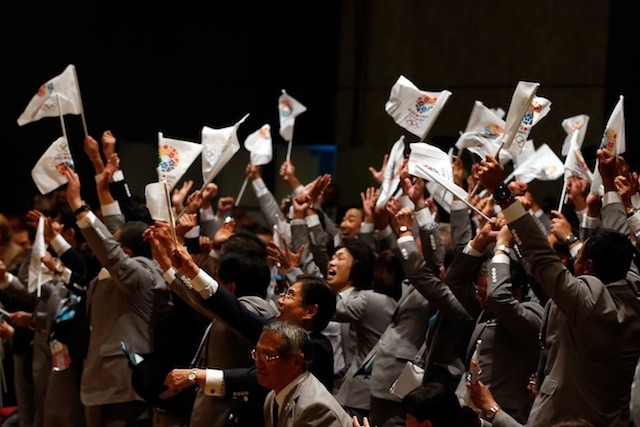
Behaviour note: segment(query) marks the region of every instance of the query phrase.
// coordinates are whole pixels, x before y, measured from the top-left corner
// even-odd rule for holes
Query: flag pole
[[[292,145],[292,140],[289,140],[288,143],[286,158],[286,161],[289,162],[291,157]]]
[[[165,196],[165,200],[167,205],[169,218],[169,223],[171,230],[175,249],[178,247],[177,241],[177,237],[175,229],[175,221],[173,209],[168,184],[166,180],[162,180]]]
[[[235,206],[238,206],[242,197],[248,182],[248,176],[246,176],[235,202]]]
[[[56,95],[56,100],[60,114],[59,116],[63,135],[67,141],[68,143],[68,136],[67,138],[66,128],[62,112],[62,109],[58,94],[56,92],[55,97]]]
[[[75,65],[73,65],[73,70],[75,77],[76,82],[78,86],[78,95],[80,102],[81,114],[81,118],[85,135],[85,137],[88,136],[88,130],[85,117],[83,104],[80,90],[79,86],[79,82]]]
[[[567,179],[563,180],[563,186],[559,202],[558,211],[561,212],[565,202],[564,202],[566,195]]]

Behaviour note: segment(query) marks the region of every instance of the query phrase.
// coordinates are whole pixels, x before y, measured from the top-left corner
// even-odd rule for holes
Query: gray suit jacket
[[[125,341],[133,352],[141,354],[153,352],[153,329],[160,316],[167,311],[171,304],[171,296],[163,278],[161,269],[155,260],[142,257],[129,257],[103,223],[97,217],[92,225],[81,230],[93,252],[104,267],[99,276],[92,280],[87,291],[87,307],[91,331],[87,355],[81,382],[81,398],[84,405],[98,405],[143,400],[132,388],[131,369],[121,348],[120,341]]]
[[[621,422],[621,418],[629,403],[629,391],[640,353],[640,303],[626,281],[615,282],[605,285],[595,276],[584,276],[574,277],[563,265],[531,217],[526,214],[510,221],[509,226],[523,255],[530,263],[534,277],[550,296],[547,318],[543,327],[543,343],[548,350],[541,386],[530,413],[528,426],[547,426],[564,418],[582,417],[599,426],[616,426]],[[497,426],[503,417],[497,417],[493,424]]]
[[[491,262],[488,269],[487,286],[487,304],[488,312],[479,316],[468,347],[466,364],[467,368],[472,355],[476,348],[477,340],[482,340],[478,350],[478,360],[481,370],[479,378],[491,391],[494,397],[501,407],[519,421],[525,423],[528,416],[530,403],[527,386],[530,376],[536,371],[540,352],[539,336],[544,308],[536,301],[519,302],[511,293],[511,279],[509,265]],[[466,390],[465,379],[463,378],[458,388],[460,397]]]
[[[265,427],[298,427],[302,426],[317,427],[352,427],[352,419],[321,382],[313,374],[307,373],[305,377],[300,381],[287,396],[284,403],[280,409],[277,426],[273,426],[273,421],[271,411],[275,395],[273,389],[267,396],[264,406]]]
[[[429,302],[407,282],[403,287],[402,295],[398,302],[390,323],[376,344],[365,358],[366,362],[373,357],[374,361],[369,382],[372,397],[388,400],[395,402],[400,402],[400,398],[389,391],[390,387],[400,374],[407,361],[413,361],[424,341],[428,325],[428,318],[435,313],[430,311]]]
[[[347,407],[368,410],[370,405],[370,378],[363,375],[355,375],[369,353],[389,324],[397,304],[394,299],[386,295],[370,290],[354,290],[348,298],[338,300],[334,320],[353,325],[356,330],[356,350],[353,360],[346,373],[342,384],[336,394],[336,398],[340,404]]]
[[[431,230],[420,230],[423,249],[429,257],[424,257],[419,251],[414,240],[405,241],[398,244],[400,249],[402,266],[407,277],[416,289],[429,301],[431,308],[436,308],[438,312],[427,334],[427,348],[424,356],[425,370],[423,382],[441,382],[454,390],[465,370],[464,362],[468,341],[474,325],[474,319],[456,297],[450,288],[435,275],[432,267],[427,266],[426,260],[430,260],[429,250],[436,251],[441,244],[438,228]],[[455,258],[448,270],[453,271],[457,269]],[[448,276],[447,283],[451,283]]]

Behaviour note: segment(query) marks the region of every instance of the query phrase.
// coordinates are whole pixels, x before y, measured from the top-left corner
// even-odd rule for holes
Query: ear
[[[595,271],[594,268],[593,261],[590,259],[586,259],[585,262],[585,270],[584,274],[591,274]]]
[[[310,320],[314,318],[318,311],[318,305],[316,304],[306,304],[305,307],[306,312],[304,318],[305,319],[310,319]]]
[[[297,354],[293,356],[294,360],[295,366],[302,368],[304,364],[304,355],[302,354]]]

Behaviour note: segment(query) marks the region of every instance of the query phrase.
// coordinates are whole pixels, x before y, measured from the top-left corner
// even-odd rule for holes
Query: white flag
[[[158,134],[158,181],[166,180],[171,190],[178,181],[179,181],[204,148],[201,144],[177,139],[165,138],[160,131]]]
[[[56,117],[61,115],[72,114],[77,115],[82,113],[82,103],[74,65],[68,65],[62,73],[43,84],[31,100],[24,111],[17,120],[19,126],[36,121],[44,117]]]
[[[278,101],[278,107],[280,127],[279,132],[282,138],[286,141],[292,141],[293,137],[293,130],[296,117],[306,111],[306,107],[294,98],[287,94],[285,90],[283,89]]]
[[[623,96],[620,96],[618,101],[608,120],[607,124],[603,133],[600,144],[598,148],[605,148],[612,151],[615,155],[623,154],[626,150],[625,123],[624,113]],[[596,159],[590,191],[593,194],[597,194],[604,195],[604,190],[601,176],[599,172],[599,161]]]
[[[522,148],[521,153],[513,158],[513,168],[516,168],[525,161],[532,155],[535,153],[536,149],[533,140],[528,139]],[[499,155],[502,156],[502,150]]]
[[[504,182],[507,182],[515,176],[520,182],[529,183],[535,179],[543,181],[551,181],[560,178],[564,173],[564,164],[547,144],[542,144],[534,153],[515,169]]]
[[[464,132],[459,137],[454,146],[460,150],[466,149],[483,159],[489,154],[493,156],[497,152],[501,141],[497,141],[498,137],[504,133],[505,125],[505,121],[493,110],[488,108],[481,102],[476,100],[475,102]],[[505,151],[500,153],[499,158],[501,164],[505,165],[508,161],[512,160],[511,152]]]
[[[578,143],[580,130],[576,128],[570,140],[570,147],[564,162],[565,171],[564,176],[565,180],[570,176],[575,176],[587,178],[590,181],[594,180],[592,174],[588,166],[585,161]]]
[[[456,185],[453,181],[453,175],[452,166],[448,154],[436,147],[426,143],[421,142],[410,144],[411,151],[408,161],[408,170],[411,175],[421,177],[427,181],[426,186],[435,201],[449,213],[454,194],[461,199],[465,199],[469,196],[464,189]]]
[[[437,175],[450,182],[454,182],[452,166],[447,153],[432,145],[422,142],[410,143],[411,152],[408,161],[408,168],[409,174],[416,176],[420,176],[431,181],[433,180],[421,175],[417,169],[416,165],[422,165],[424,169],[429,170],[432,174]]]
[[[42,275],[44,267],[42,261],[41,261],[45,254],[47,249],[44,237],[44,217],[40,216],[39,218],[33,243],[28,272],[28,293],[40,292],[40,287],[42,284]]]
[[[204,184],[202,188],[212,181],[222,169],[239,149],[240,145],[237,135],[237,131],[239,127],[247,118],[250,114],[247,114],[232,126],[219,129],[215,129],[204,126],[201,133],[202,143],[204,147],[202,158],[202,171]]]
[[[67,178],[62,171],[62,166],[68,166],[72,169],[76,168],[70,151],[67,139],[63,135],[54,141],[51,145],[40,158],[32,169],[31,175],[34,182],[42,195],[47,194],[68,182]]]
[[[256,166],[268,164],[272,159],[273,155],[272,144],[271,129],[269,124],[264,124],[261,128],[247,136],[244,142],[244,146],[250,153],[250,162]]]
[[[153,182],[145,185],[145,203],[152,219],[169,223],[171,219],[167,204],[164,186],[164,182]]]
[[[562,127],[565,131],[567,135],[565,138],[562,148],[561,154],[564,156],[568,155],[571,145],[571,140],[576,130],[578,131],[576,143],[578,149],[582,147],[590,117],[585,114],[578,115],[567,118],[562,121]]]
[[[505,132],[503,136],[503,147],[509,149],[515,141],[516,144],[524,144],[527,138],[520,136],[519,140],[516,140],[516,136],[523,127],[526,128],[533,124],[533,108],[532,101],[539,87],[539,83],[520,81],[517,85],[512,97],[505,121]],[[525,116],[529,111],[528,121],[523,123]],[[522,129],[523,133],[526,130]]]
[[[404,161],[404,151],[405,145],[404,140],[404,136],[401,136],[393,145],[390,151],[386,166],[383,172],[383,180],[380,187],[380,193],[375,206],[381,206],[387,203],[390,197],[393,196],[393,192],[397,189],[400,183],[400,173],[403,161]]]
[[[392,87],[389,99],[385,105],[385,110],[394,120],[399,125],[408,131],[417,136],[423,141],[440,113],[446,102],[452,93],[448,90],[444,90],[440,92],[429,92],[418,89],[414,84],[405,77],[401,75]]]

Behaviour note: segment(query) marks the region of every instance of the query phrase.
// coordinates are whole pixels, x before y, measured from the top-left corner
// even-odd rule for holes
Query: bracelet
[[[630,209],[632,210],[627,213],[627,218],[631,218],[637,211],[634,209]]]
[[[77,209],[73,211],[73,214],[76,216],[81,213],[85,211],[89,211],[91,210],[89,206],[86,202],[83,201],[82,205]]]

